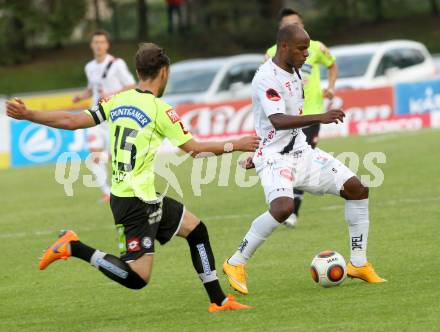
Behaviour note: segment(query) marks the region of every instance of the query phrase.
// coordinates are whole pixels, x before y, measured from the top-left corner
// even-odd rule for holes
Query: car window
[[[361,54],[350,54],[336,56],[336,63],[338,67],[338,78],[346,78],[363,76],[366,72],[373,56],[373,53],[363,53]],[[327,68],[321,67],[321,79],[327,79]]]
[[[200,69],[191,69],[185,70],[171,71],[168,82],[167,87],[165,91],[165,95],[176,94],[194,93],[198,93],[203,92],[208,90],[216,74],[217,74],[218,68],[204,68]]]
[[[228,91],[233,83],[241,82],[245,84],[249,84],[251,83],[256,71],[261,64],[256,62],[254,63],[250,63],[240,64],[232,66],[226,74],[219,87],[219,91]]]
[[[377,69],[375,75],[376,77],[385,75],[386,71],[389,69],[394,68],[398,68],[399,60],[399,53],[395,51],[397,50],[393,50],[385,53],[380,61]]]
[[[399,65],[399,68],[404,68],[419,64],[425,61],[425,58],[423,54],[420,50],[407,48],[407,49],[400,49],[401,57]]]
[[[402,49],[397,49],[386,52],[380,62],[375,75],[376,77],[385,75],[387,70],[393,68],[397,68],[401,69],[416,65],[424,62],[425,58],[423,54],[420,50],[416,49],[406,48],[400,48]]]

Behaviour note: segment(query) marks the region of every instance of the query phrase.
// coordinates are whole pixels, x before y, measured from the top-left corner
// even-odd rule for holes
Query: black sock
[[[294,209],[293,213],[297,216],[299,215],[299,211],[303,197],[304,191],[300,190],[294,189],[294,196],[295,194],[294,201]]]
[[[202,222],[187,236],[187,240],[190,247],[191,255],[193,264],[202,281],[210,299],[210,302],[220,306],[226,297],[222,290],[217,277],[217,273],[215,269],[215,261],[211,246],[210,245],[208,232],[206,226]]]
[[[210,300],[211,303],[215,303],[220,306],[221,306],[226,297],[221,287],[218,279],[203,284],[207,293],[208,293]]]
[[[96,249],[90,247],[83,243],[79,241],[71,241],[70,244],[71,252],[72,256],[79,258],[87,262],[90,262],[92,256]]]
[[[79,258],[89,263],[100,271],[109,278],[130,289],[140,289],[146,286],[147,284],[137,273],[132,270],[128,264],[117,257],[100,251],[90,247],[87,245],[79,241],[73,241],[70,243],[72,256]]]
[[[103,252],[97,251],[96,258],[97,259],[93,258],[91,264],[98,268],[101,272],[109,278],[128,288],[133,289],[140,289],[146,286],[147,284],[137,273],[132,270],[128,264],[117,257]]]

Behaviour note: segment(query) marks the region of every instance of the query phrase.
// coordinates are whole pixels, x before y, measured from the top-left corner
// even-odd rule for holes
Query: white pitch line
[[[405,198],[393,200],[384,201],[374,204],[374,207],[389,206],[405,203],[418,203],[427,202],[440,201],[440,196],[436,197],[431,197],[422,199],[416,198]],[[43,236],[51,234],[55,234],[58,232],[55,230],[37,230],[39,231],[27,232],[8,232],[0,234],[0,239],[14,238],[22,238],[36,236]],[[252,218],[257,216],[254,214],[231,214],[227,215],[210,216],[202,218],[202,220],[210,221],[223,220],[235,220],[240,219],[249,221],[251,217]],[[114,229],[114,226],[104,226],[93,228],[88,227],[82,228],[78,228],[79,233],[99,231],[105,230]],[[342,204],[333,204],[314,209],[318,211],[322,211],[342,209],[345,206]]]

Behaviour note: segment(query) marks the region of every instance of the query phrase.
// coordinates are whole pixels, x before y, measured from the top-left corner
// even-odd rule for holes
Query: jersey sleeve
[[[169,139],[172,144],[177,147],[189,141],[192,137],[191,133],[187,130],[186,130],[177,113],[171,106],[164,104],[165,107],[162,107],[159,111],[157,117],[157,125],[159,133],[163,136]]]
[[[87,80],[87,87],[88,89],[92,89],[93,87],[91,81],[91,77],[90,79],[88,67],[90,65],[86,65],[84,68],[84,70]]]
[[[257,82],[256,81],[257,96],[262,108],[267,116],[279,113],[284,114],[285,112],[285,102],[281,95],[281,87],[279,83],[275,79],[269,78],[264,78]]]
[[[320,43],[319,42],[318,57],[318,63],[328,68],[328,67],[332,66],[335,60],[335,57],[331,55],[330,51],[328,49],[324,44]]]
[[[106,100],[108,101],[102,100],[104,101],[99,102],[97,106],[95,106],[90,109],[83,111],[94,119],[96,125],[98,125],[106,121],[108,118],[110,110],[110,106],[111,100]]]
[[[116,62],[117,70],[117,76],[120,82],[124,87],[126,86],[135,84],[135,81],[133,76],[129,70],[124,60],[119,58]]]

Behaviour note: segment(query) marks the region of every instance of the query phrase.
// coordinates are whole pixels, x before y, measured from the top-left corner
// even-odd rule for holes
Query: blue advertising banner
[[[440,79],[435,80],[406,83],[397,84],[395,87],[395,97],[396,113],[399,115],[420,114],[422,113],[440,111]]]
[[[88,153],[86,142],[86,130],[69,131],[51,128],[26,121],[19,121],[13,120],[11,123],[11,166],[13,167],[55,163],[62,152],[76,152],[83,159],[87,157]]]

